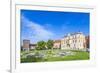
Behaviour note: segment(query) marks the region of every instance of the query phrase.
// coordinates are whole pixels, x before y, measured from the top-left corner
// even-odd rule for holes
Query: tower
[[[30,40],[23,40],[23,50],[29,51]]]

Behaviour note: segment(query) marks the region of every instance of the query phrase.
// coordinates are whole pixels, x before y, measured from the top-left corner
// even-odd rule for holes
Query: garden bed
[[[76,60],[88,60],[89,58],[89,52],[82,51],[78,51],[66,50],[33,50],[35,51],[21,52],[21,61],[22,63],[29,62],[40,62],[53,61],[63,61]]]

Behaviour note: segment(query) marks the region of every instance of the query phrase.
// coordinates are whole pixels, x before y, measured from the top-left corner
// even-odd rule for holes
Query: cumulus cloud
[[[35,43],[36,42],[41,40],[45,40],[45,41],[49,39],[52,39],[53,38],[55,34],[51,31],[45,28],[46,27],[39,24],[32,21],[31,21],[22,15],[21,18],[21,20],[22,24],[21,22],[22,27],[26,27],[22,29],[22,38],[25,39],[29,39]],[[26,30],[27,30],[27,31],[26,32]],[[25,33],[26,33],[26,34],[25,35]]]

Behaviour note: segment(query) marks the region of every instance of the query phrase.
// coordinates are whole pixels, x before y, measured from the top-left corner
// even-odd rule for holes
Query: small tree
[[[39,41],[37,44],[37,49],[40,50],[46,49],[46,46],[45,48],[46,44],[44,41]]]
[[[48,49],[52,49],[53,47],[53,40],[48,40],[46,44],[46,45]]]

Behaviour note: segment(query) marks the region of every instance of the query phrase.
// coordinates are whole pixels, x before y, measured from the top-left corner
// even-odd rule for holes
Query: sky
[[[47,41],[48,39],[52,39],[55,40],[60,39],[69,33],[81,32],[85,35],[89,35],[89,27],[90,21],[89,23],[90,18],[90,14],[89,13],[77,12],[67,12],[49,11],[29,10],[21,10],[21,42],[24,39],[30,40],[32,42],[30,43],[35,43],[42,40]]]

